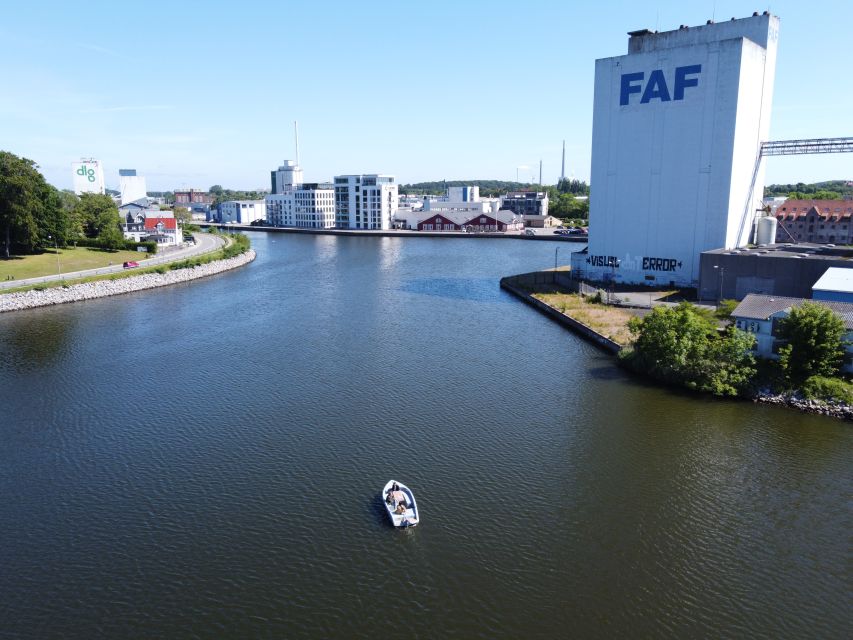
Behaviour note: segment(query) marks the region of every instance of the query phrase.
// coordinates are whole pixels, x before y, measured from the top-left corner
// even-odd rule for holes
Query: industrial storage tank
[[[765,244],[773,244],[776,240],[777,222],[776,218],[771,216],[766,216],[759,219],[757,225],[756,240],[756,244],[760,245]]]

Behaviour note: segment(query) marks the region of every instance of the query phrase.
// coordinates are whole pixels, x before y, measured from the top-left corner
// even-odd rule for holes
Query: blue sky
[[[104,2],[17,2],[0,10],[0,68],[5,86],[0,99],[0,148],[34,159],[50,182],[63,189],[71,186],[70,162],[85,156],[102,160],[108,186],[118,185],[118,168],[134,168],[147,177],[149,190],[166,190],[183,186],[247,188],[269,186],[269,171],[293,155],[293,120],[300,121],[300,159],[307,181],[326,180],[339,173],[391,172],[402,182],[448,179],[515,179],[517,166],[522,179],[538,178],[538,160],[544,160],[544,182],[553,184],[560,171],[561,140],[567,139],[567,173],[589,179],[594,60],[627,52],[627,31],[645,27],[662,30],[749,15],[767,9],[781,18],[771,139],[853,136],[853,95],[848,58],[853,2],[780,2],[765,6],[739,1],[596,2],[577,7],[568,1],[487,2],[446,1],[302,2]],[[853,178],[853,154],[770,158],[767,167],[768,183]]]

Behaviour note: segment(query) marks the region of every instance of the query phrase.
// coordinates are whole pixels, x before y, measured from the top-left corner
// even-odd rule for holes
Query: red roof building
[[[780,243],[793,241],[800,242],[844,244],[853,244],[853,200],[797,200],[789,199],[776,210],[776,218],[779,223],[775,240]]]

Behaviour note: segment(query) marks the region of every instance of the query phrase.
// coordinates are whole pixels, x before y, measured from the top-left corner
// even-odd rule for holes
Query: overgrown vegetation
[[[625,345],[631,341],[631,335],[628,329],[628,323],[634,316],[627,310],[603,304],[600,295],[590,298],[585,298],[577,294],[572,294],[551,292],[547,293],[533,293],[533,296],[568,316],[584,324],[604,336],[609,338],[618,344]]]
[[[845,404],[853,404],[853,384],[845,380],[837,378],[818,376],[812,376],[805,380],[801,387],[804,398],[815,400],[841,402]]]
[[[731,327],[720,333],[712,314],[689,303],[684,302],[674,307],[657,307],[643,319],[634,318],[628,325],[634,339],[632,347],[619,353],[621,361],[634,370],[667,383],[724,396],[738,396],[747,389],[756,372],[755,359],[750,352],[755,337]]]

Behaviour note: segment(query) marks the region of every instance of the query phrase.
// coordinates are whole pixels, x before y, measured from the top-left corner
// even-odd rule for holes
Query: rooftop
[[[748,294],[732,313],[732,317],[760,320],[767,320],[775,314],[800,306],[807,302],[813,302],[831,309],[841,317],[847,330],[853,329],[853,303],[849,303],[830,301],[813,301],[808,299],[758,294]]]
[[[812,287],[813,290],[850,293],[853,293],[853,269],[834,267],[830,267]]]
[[[782,244],[771,244],[729,249],[716,249],[704,252],[702,254],[718,255],[760,256],[774,258],[802,259],[804,258],[830,260],[853,259],[853,247],[847,246],[838,247],[832,244],[797,243],[786,243]]]

